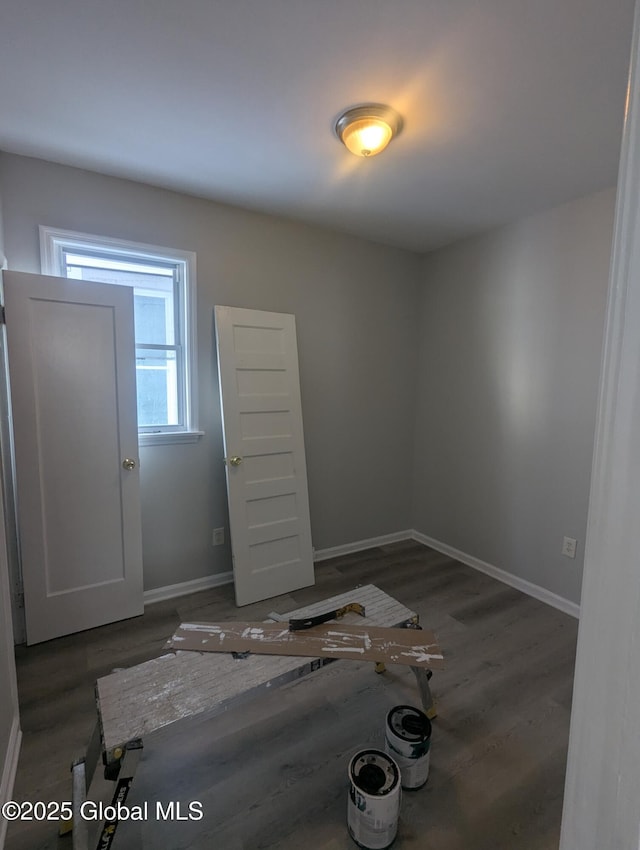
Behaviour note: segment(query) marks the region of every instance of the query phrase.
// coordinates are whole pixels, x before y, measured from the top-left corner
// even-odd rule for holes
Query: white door
[[[293,315],[217,306],[215,312],[227,482],[236,602],[242,605],[315,584],[299,381],[295,320]]]
[[[27,641],[31,644],[143,613],[143,605],[133,310],[133,291],[126,287],[11,272],[3,272],[9,370],[15,446],[18,525],[24,586]]]

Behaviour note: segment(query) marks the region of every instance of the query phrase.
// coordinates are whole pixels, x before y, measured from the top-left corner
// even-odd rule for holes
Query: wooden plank
[[[177,651],[98,679],[95,687],[104,748],[109,750],[134,738],[143,737],[176,721],[205,712],[211,716],[249,700],[261,692],[297,679],[310,673],[333,660],[326,658],[320,660],[294,656],[270,656],[253,654],[242,660],[235,660],[231,654],[182,652]],[[367,617],[349,613],[339,622],[386,627],[395,627],[414,620],[416,613],[373,585],[365,585],[284,614],[286,619],[312,616],[341,607],[349,602],[359,602],[365,606]]]
[[[417,667],[441,669],[443,665],[442,653],[432,632],[421,630],[352,625],[339,622],[317,625],[302,631],[289,631],[286,623],[233,621],[221,623],[182,623],[167,645],[175,649],[221,653],[249,651],[258,654],[380,661]]]

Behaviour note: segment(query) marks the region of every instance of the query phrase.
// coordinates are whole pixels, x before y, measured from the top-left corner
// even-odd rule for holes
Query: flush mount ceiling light
[[[363,157],[373,156],[384,150],[394,136],[398,134],[402,126],[402,120],[400,115],[390,107],[379,104],[366,104],[345,111],[336,122],[335,131],[337,136],[353,154]]]

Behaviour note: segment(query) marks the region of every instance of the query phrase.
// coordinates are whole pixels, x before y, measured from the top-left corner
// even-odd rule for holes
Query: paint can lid
[[[431,722],[421,710],[412,706],[400,705],[391,709],[387,716],[387,723],[391,731],[397,736],[406,741],[422,741],[430,738],[431,732]]]
[[[393,759],[387,754],[381,751],[372,749],[358,752],[352,759],[349,768],[349,776],[352,783],[362,792],[370,796],[385,796],[395,789],[399,781],[400,775],[399,769]]]

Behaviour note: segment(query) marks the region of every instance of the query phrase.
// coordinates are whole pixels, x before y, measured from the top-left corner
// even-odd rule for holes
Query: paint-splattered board
[[[354,625],[337,622],[315,626],[302,631],[289,631],[286,623],[232,621],[220,623],[182,623],[168,644],[175,649],[205,652],[249,652],[261,654],[378,661],[419,667],[441,669],[443,665],[443,657],[433,633],[423,630]]]
[[[138,737],[145,738],[153,732],[182,719],[204,713],[214,715],[256,696],[260,693],[295,680],[334,660],[329,658],[317,659],[294,656],[273,656],[253,654],[242,660],[237,660],[230,654],[184,652],[177,651],[98,679],[96,686],[97,704],[104,749],[109,750]],[[311,617],[353,602],[359,602],[365,606],[367,616],[363,618],[353,613],[346,614],[339,623],[391,627],[395,627],[414,620],[416,613],[373,585],[366,585],[308,606],[287,612],[283,615],[286,619]]]

